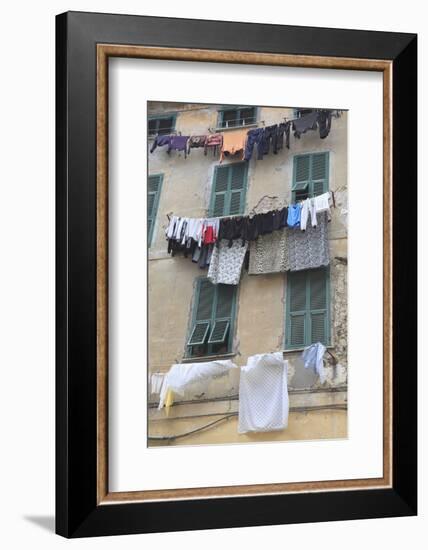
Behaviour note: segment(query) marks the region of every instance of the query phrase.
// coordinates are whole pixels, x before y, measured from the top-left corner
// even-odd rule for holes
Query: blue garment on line
[[[301,205],[299,204],[294,204],[296,205],[291,205],[288,207],[288,211],[287,224],[289,227],[294,228],[300,227],[301,213]]]
[[[173,136],[171,135],[157,135],[154,141],[150,150],[150,153],[153,153],[157,147],[163,146],[167,145],[170,146]]]
[[[247,135],[246,146],[245,144],[244,160],[249,161],[252,157],[255,145],[257,147],[258,159],[260,160],[263,156],[263,145],[262,141],[264,132],[264,128],[258,128],[249,131]]]
[[[305,348],[302,354],[302,358],[304,362],[304,367],[312,369],[319,375],[321,383],[324,383],[326,376],[324,368],[323,359],[326,348],[321,342],[317,342]]]

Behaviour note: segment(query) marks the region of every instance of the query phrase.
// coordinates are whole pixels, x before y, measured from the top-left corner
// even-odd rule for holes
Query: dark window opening
[[[168,117],[158,117],[150,118],[148,122],[148,132],[149,136],[163,135],[167,135],[175,131],[175,116],[170,116]]]
[[[244,126],[250,125],[256,123],[256,111],[255,107],[246,107],[244,108],[239,108],[227,109],[220,112],[219,123],[219,127],[224,128],[228,128]]]

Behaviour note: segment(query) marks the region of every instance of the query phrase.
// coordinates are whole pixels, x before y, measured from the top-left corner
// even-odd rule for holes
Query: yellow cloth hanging
[[[165,401],[165,408],[166,416],[169,416],[170,407],[173,405],[174,401],[174,393],[172,389],[168,389]]]

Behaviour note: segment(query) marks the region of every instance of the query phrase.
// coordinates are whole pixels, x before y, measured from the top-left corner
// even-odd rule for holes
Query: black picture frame
[[[137,16],[68,12],[56,17],[56,491],[56,533],[66,537],[77,537],[312,522],[415,515],[417,511],[417,268],[417,35],[410,34]],[[97,126],[96,111],[96,47],[99,43],[273,53],[392,61],[393,96],[392,119],[392,256],[393,260],[392,325],[393,478],[391,488],[331,491],[221,498],[97,504],[97,465],[96,276],[97,268],[96,245],[97,230],[96,219]],[[402,207],[403,189],[411,199]]]

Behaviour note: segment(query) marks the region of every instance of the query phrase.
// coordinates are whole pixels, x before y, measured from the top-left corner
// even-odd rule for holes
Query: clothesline
[[[276,154],[285,146],[288,150],[290,146],[290,133],[293,128],[295,138],[300,139],[301,135],[309,131],[319,130],[320,139],[326,138],[329,134],[331,128],[332,110],[322,109],[316,109],[301,117],[263,127],[233,127],[231,131],[224,129],[204,135],[161,134],[156,136],[149,152],[154,153],[157,147],[167,146],[167,153],[174,151],[183,152],[186,160],[192,149],[203,148],[205,156],[210,148],[216,154],[220,150],[220,164],[226,156],[236,156],[239,152],[241,160],[250,161],[256,148],[258,160],[262,160],[265,155],[271,152]]]
[[[229,127],[218,128],[216,127],[208,127],[208,131],[212,134],[216,133],[220,133],[221,131],[228,130],[240,129],[240,126],[235,127],[231,126]],[[313,111],[330,111],[332,116],[338,118],[341,116],[342,110],[336,109],[313,109]],[[258,128],[262,127],[266,127],[266,121],[263,120],[256,122],[246,125],[249,127],[253,127],[257,126]],[[283,117],[282,120],[284,123],[289,122],[290,124],[296,121],[301,119],[303,117],[297,117],[293,119],[287,119],[287,117]],[[182,136],[182,131],[177,131],[172,130],[169,134],[174,135]],[[334,114],[335,110],[337,112]]]
[[[213,284],[238,285],[244,263],[250,275],[256,275],[313,269],[328,265],[330,261],[327,224],[331,220],[330,209],[330,191],[313,198],[309,198],[300,203],[252,216],[234,216],[218,218],[193,218],[172,216],[165,231],[168,244],[168,252],[173,256],[179,252],[188,257],[202,269],[208,268],[207,278]]]
[[[209,220],[216,220],[237,218],[248,217],[252,217],[258,214],[255,210],[259,205],[264,198],[269,198],[273,200],[279,197],[275,196],[264,195],[259,201],[256,206],[253,207],[248,214],[241,214],[218,216],[199,216],[202,218]],[[289,204],[282,203],[275,208],[272,208],[266,212],[262,213],[267,214],[289,206],[291,205]],[[329,192],[331,196],[332,200],[332,207],[336,209],[335,192],[331,190]],[[167,220],[171,222],[171,216],[175,215],[173,211],[166,213]],[[301,204],[308,199],[304,198],[291,204]],[[187,217],[191,218],[190,216]]]

